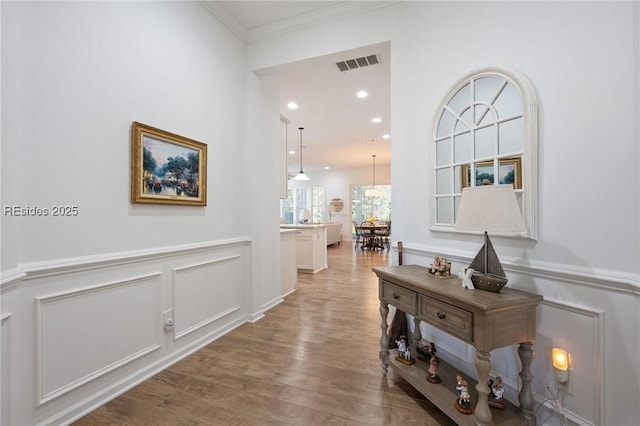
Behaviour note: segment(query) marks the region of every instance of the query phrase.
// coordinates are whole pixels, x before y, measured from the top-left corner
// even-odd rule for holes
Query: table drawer
[[[413,291],[397,285],[387,281],[382,281],[382,299],[386,302],[393,305],[402,310],[409,313],[413,313],[416,308],[416,293]]]
[[[473,313],[439,300],[423,295],[419,295],[418,317],[423,320],[443,330],[468,342],[473,342]]]

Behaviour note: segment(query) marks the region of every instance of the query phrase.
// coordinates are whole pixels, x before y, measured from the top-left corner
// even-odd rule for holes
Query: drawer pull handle
[[[400,297],[399,293],[394,292],[392,295],[394,299],[399,299]]]
[[[442,320],[446,318],[446,313],[442,311],[438,311],[437,313],[437,317]]]

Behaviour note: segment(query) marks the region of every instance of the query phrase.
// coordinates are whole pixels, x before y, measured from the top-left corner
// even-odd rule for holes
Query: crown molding
[[[215,1],[210,1],[198,0],[199,3],[241,40],[245,41],[247,37],[247,31],[233,15]]]
[[[378,9],[399,4],[404,0],[378,1],[345,1],[327,6],[278,21],[248,29],[244,28],[236,18],[223,7],[214,1],[198,0],[202,5],[234,34],[240,39],[248,44],[273,37],[293,31],[314,26],[335,20]]]

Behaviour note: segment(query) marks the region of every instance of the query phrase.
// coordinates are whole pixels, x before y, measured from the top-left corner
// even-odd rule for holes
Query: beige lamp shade
[[[464,188],[462,194],[455,225],[455,230],[487,232],[493,235],[512,236],[525,235],[526,229],[518,203],[512,185],[490,185]]]

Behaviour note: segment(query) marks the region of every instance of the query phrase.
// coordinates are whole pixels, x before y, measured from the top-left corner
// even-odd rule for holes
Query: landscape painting
[[[522,182],[521,161],[520,157],[499,159],[498,180],[498,184],[512,184],[515,189],[522,189]],[[475,186],[494,184],[495,180],[495,174],[493,161],[480,162],[475,164]],[[464,164],[461,169],[462,175],[462,186],[467,188],[471,183],[471,176],[469,164]]]
[[[168,204],[206,206],[206,168],[207,148],[206,144],[134,121],[132,125],[132,156],[131,199],[132,203]]]

